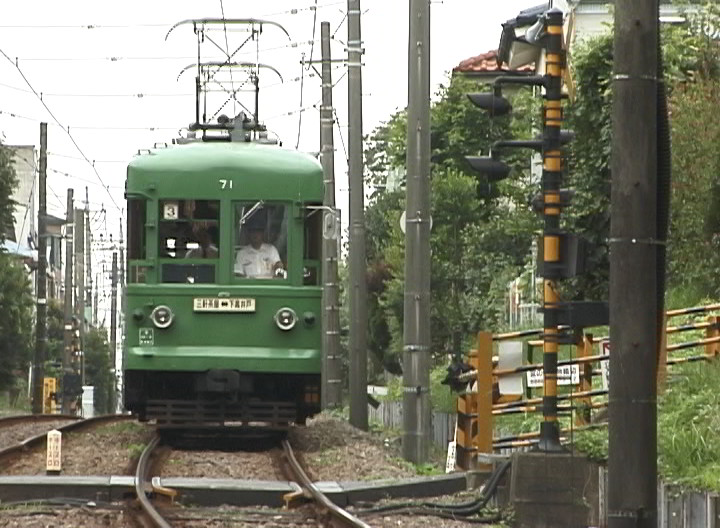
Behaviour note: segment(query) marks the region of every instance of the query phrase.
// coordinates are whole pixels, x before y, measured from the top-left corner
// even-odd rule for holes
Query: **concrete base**
[[[594,501],[597,496],[597,473],[593,464],[588,462],[585,457],[568,453],[523,452],[513,454],[510,490],[510,503],[514,509],[516,526],[520,528],[578,528],[590,526]]]

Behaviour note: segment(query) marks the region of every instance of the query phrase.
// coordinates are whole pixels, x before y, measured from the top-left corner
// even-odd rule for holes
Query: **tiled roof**
[[[506,66],[498,67],[496,49],[489,52],[463,60],[453,69],[453,73],[486,73],[507,72],[511,71]],[[534,67],[531,65],[527,65],[516,70],[512,70],[517,72],[530,73],[534,72]]]

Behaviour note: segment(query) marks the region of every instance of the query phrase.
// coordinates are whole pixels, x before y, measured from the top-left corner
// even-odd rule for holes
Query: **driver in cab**
[[[247,225],[249,244],[241,248],[236,255],[234,271],[237,276],[264,279],[276,277],[281,279],[285,276],[283,265],[276,247],[269,243],[264,242],[264,222],[260,219],[251,219]]]

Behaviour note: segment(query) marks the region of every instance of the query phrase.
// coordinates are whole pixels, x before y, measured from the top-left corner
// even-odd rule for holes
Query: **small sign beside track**
[[[200,298],[194,298],[193,309],[196,312],[233,312],[248,313],[255,312],[255,299],[251,298],[221,298],[204,297]]]

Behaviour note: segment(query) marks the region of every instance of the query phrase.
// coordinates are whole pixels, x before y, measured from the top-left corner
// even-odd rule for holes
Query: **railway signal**
[[[533,200],[536,211],[544,218],[543,241],[539,246],[537,267],[539,276],[543,276],[543,368],[544,376],[543,419],[538,450],[548,452],[562,452],[558,422],[557,389],[557,359],[559,344],[575,344],[574,329],[607,324],[609,316],[607,302],[562,302],[557,291],[558,279],[574,277],[584,272],[584,258],[586,245],[583,239],[561,230],[560,217],[562,210],[570,205],[573,192],[561,188],[564,169],[564,157],[562,148],[572,140],[572,132],[563,130],[563,82],[566,58],[566,52],[563,48],[563,13],[558,9],[550,9],[541,17],[542,29],[535,41],[545,49],[545,74],[521,78],[501,75],[494,81],[492,93],[469,94],[470,102],[490,113],[491,117],[506,115],[512,111],[512,104],[502,95],[502,86],[507,84],[537,86],[544,88],[543,131],[540,137],[528,140],[506,140],[495,142],[491,157],[468,156],[467,159],[472,168],[485,175],[490,183],[509,177],[511,167],[500,159],[499,150],[510,148],[527,148],[540,151],[543,157],[543,169],[540,195]]]

